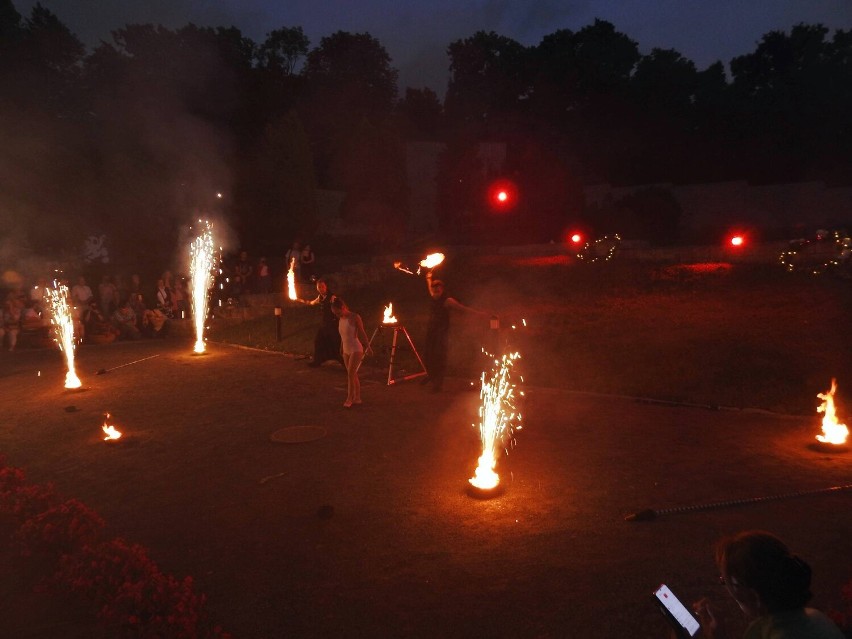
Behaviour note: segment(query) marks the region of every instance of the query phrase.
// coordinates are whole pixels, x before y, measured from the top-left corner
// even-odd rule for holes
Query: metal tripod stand
[[[387,385],[392,385],[398,381],[404,381],[423,376],[427,374],[426,368],[408,332],[404,326],[396,324],[385,324],[377,326],[370,339],[371,348],[377,335],[381,334],[383,328],[392,328],[393,332],[392,342],[389,361]],[[400,333],[404,337],[411,349],[419,364],[420,368],[418,372],[406,375],[398,379],[394,378],[393,373],[399,342]]]

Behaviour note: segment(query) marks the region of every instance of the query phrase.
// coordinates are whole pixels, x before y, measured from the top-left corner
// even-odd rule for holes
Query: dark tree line
[[[169,259],[181,229],[197,214],[224,214],[235,228],[238,242],[258,253],[280,254],[294,238],[316,233],[318,188],[344,191],[342,214],[345,221],[375,229],[376,241],[391,246],[403,240],[410,206],[405,167],[405,140],[438,140],[447,146],[439,168],[440,232],[463,239],[465,228],[483,229],[489,213],[482,192],[491,177],[477,151],[481,142],[506,142],[508,151],[502,173],[518,183],[523,203],[510,219],[492,223],[492,236],[536,240],[552,238],[568,219],[582,213],[582,184],[604,181],[619,183],[697,182],[742,179],[765,182],[816,179],[848,183],[852,178],[852,31],[830,31],[816,24],[764,35],[754,52],[731,60],[729,78],[721,61],[702,71],[676,51],[657,49],[641,56],[637,43],[602,20],[577,31],[557,30],[531,48],[495,33],[479,32],[448,45],[449,82],[444,100],[430,88],[408,88],[398,95],[397,74],[383,45],[367,33],[336,32],[312,46],[300,27],[278,27],[257,44],[235,27],[203,28],[190,24],[175,31],[154,25],[126,25],[90,52],[53,13],[37,4],[29,17],[20,16],[10,0],[0,0],[0,172],[0,220],[7,229],[3,239],[41,252],[75,250],[86,234],[105,233],[113,242],[113,255],[131,261]]]

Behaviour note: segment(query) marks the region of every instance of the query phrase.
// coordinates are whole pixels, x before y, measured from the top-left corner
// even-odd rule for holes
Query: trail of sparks
[[[209,292],[213,285],[216,263],[212,229],[212,224],[207,221],[198,220],[203,225],[202,232],[190,245],[190,291],[196,338],[194,353],[205,353],[205,345],[203,335],[208,312]]]
[[[475,488],[488,489],[496,487],[499,483],[499,476],[495,471],[499,450],[507,445],[515,430],[520,430],[522,417],[515,407],[516,387],[511,378],[511,370],[515,360],[521,356],[516,352],[509,354],[504,354],[500,360],[495,360],[495,367],[491,372],[490,378],[486,379],[486,374],[482,372],[480,398],[481,398],[479,431],[482,448],[475,474],[469,481]]]
[[[75,356],[74,324],[71,306],[69,300],[69,292],[66,286],[54,279],[52,288],[46,287],[44,293],[45,302],[50,311],[50,320],[54,328],[54,339],[65,357],[67,366],[65,389],[75,389],[80,388],[82,384],[76,373],[74,360]]]

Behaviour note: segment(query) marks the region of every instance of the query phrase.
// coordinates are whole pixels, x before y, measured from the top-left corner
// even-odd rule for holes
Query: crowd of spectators
[[[76,337],[84,343],[105,343],[117,340],[132,340],[168,336],[172,320],[188,320],[191,316],[190,291],[186,277],[166,270],[152,283],[146,283],[138,273],[129,275],[102,273],[94,277],[80,274],[61,282],[69,288],[69,301],[73,309]],[[22,278],[12,278],[0,292],[0,350],[15,351],[21,335],[34,336],[41,342],[50,340],[50,311],[45,307],[44,294],[49,283],[46,277],[25,283]],[[221,262],[213,294],[219,305],[245,305],[247,294],[268,294],[274,292],[273,271],[265,256],[253,261],[244,250]],[[315,256],[309,244],[294,242],[282,263],[285,275],[291,264],[301,280],[309,281],[314,273]]]
[[[229,258],[224,259],[221,265],[221,271],[217,276],[213,294],[220,305],[247,306],[246,295],[257,294],[271,294],[275,289],[273,282],[273,267],[264,255],[254,262],[247,251],[243,250]],[[277,279],[286,278],[286,273],[292,268],[297,279],[303,282],[315,281],[315,272],[316,256],[310,244],[295,241],[284,255],[280,270],[276,269]]]
[[[84,275],[79,275],[73,280],[60,280],[61,284],[69,287],[69,299],[76,338],[83,343],[107,343],[116,340],[134,340],[143,338],[164,337],[168,334],[170,319],[189,316],[183,278],[174,278],[167,270],[158,284],[167,280],[172,285],[164,287],[162,299],[158,289],[147,296],[140,276],[136,273],[127,278],[123,276],[103,274],[95,291]],[[39,279],[33,284],[25,283],[21,278],[14,278],[3,293],[3,305],[0,320],[0,344],[3,350],[14,351],[22,335],[33,338],[39,344],[50,341],[51,319],[45,300],[45,291],[49,285],[46,279]]]

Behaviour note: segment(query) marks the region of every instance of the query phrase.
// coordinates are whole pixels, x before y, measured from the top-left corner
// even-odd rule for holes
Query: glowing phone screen
[[[654,593],[657,598],[673,616],[687,631],[691,637],[696,635],[701,626],[695,618],[664,583]]]

